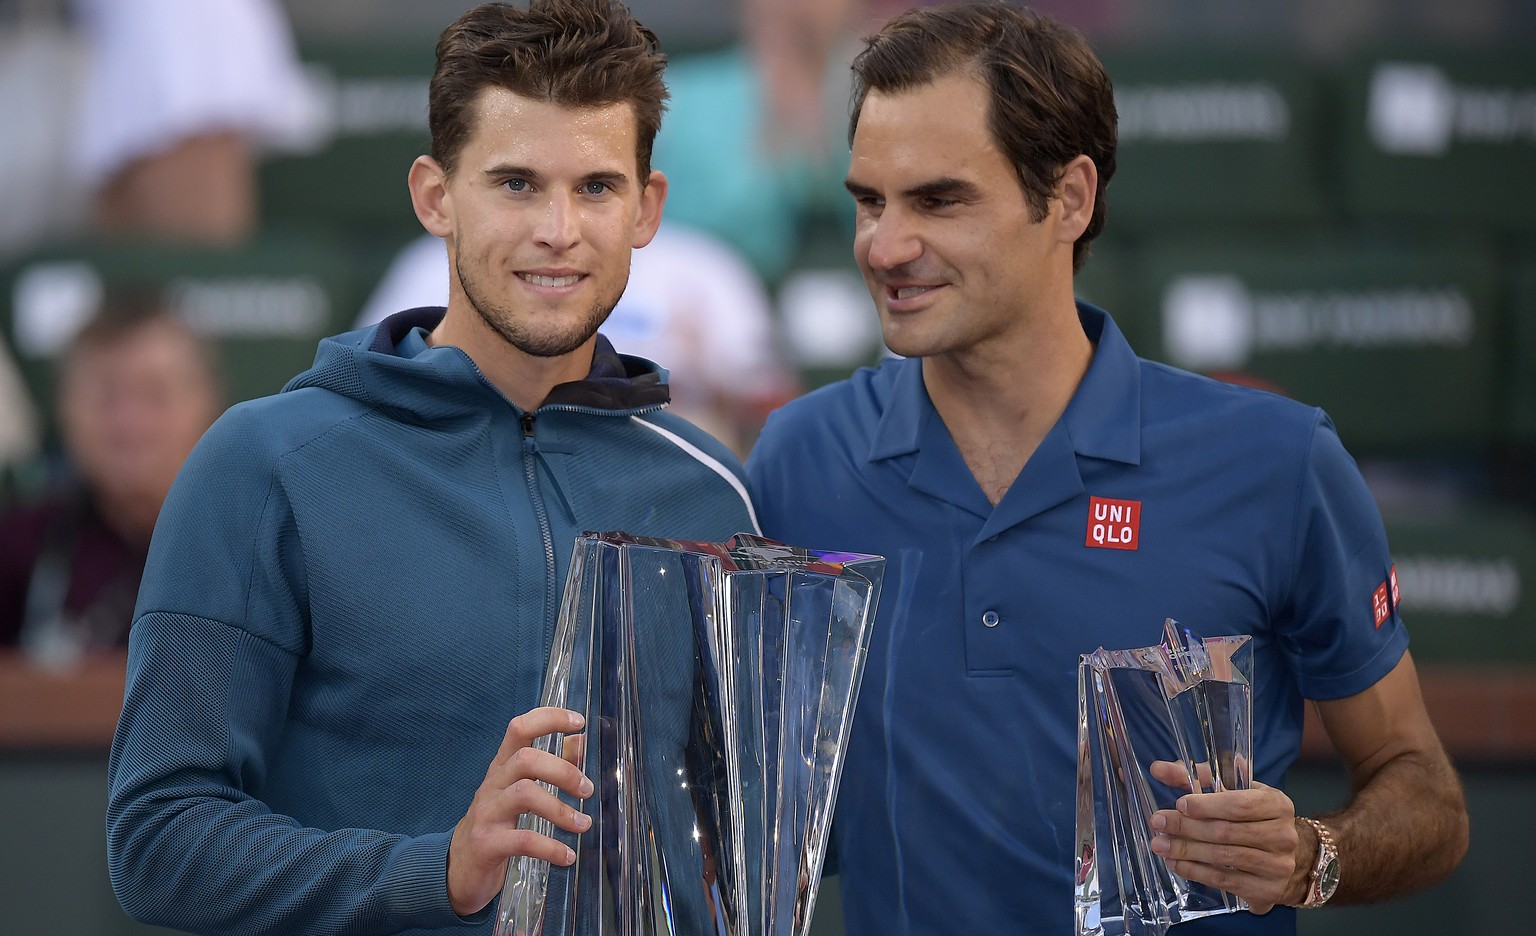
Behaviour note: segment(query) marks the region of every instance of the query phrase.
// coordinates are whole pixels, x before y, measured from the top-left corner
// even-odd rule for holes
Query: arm
[[[1333,901],[1352,904],[1377,901],[1424,889],[1444,879],[1458,865],[1468,848],[1468,821],[1461,784],[1427,716],[1412,659],[1406,652],[1396,668],[1372,688],[1349,698],[1316,703],[1325,728],[1349,770],[1354,795],[1345,810],[1319,817],[1332,832],[1340,851],[1341,883]],[[1303,823],[1297,859],[1302,889],[1317,852],[1316,835]],[[1305,895],[1294,881],[1286,902],[1299,902]]]
[[[1391,563],[1379,514],[1367,487],[1326,418],[1318,418],[1307,454],[1295,510],[1295,546],[1286,591],[1272,596],[1276,625],[1301,693],[1316,701],[1323,723],[1352,777],[1353,795],[1346,809],[1320,819],[1337,842],[1342,882],[1333,900],[1352,903],[1384,899],[1426,887],[1450,873],[1467,848],[1467,822],[1461,789],[1425,711],[1394,598],[1383,616],[1372,595],[1385,589]],[[1153,847],[1173,859],[1174,873],[1241,895],[1261,914],[1276,904],[1303,903],[1319,844],[1313,827],[1295,819],[1293,803],[1282,792],[1255,782],[1252,790],[1183,796],[1176,809],[1154,814],[1153,827],[1164,831]]]
[[[523,781],[534,776],[568,789],[576,769],[527,748],[528,737],[567,729],[568,721],[515,719],[464,822],[455,830],[414,830],[409,836],[397,828],[316,828],[297,810],[275,811],[263,795],[290,734],[295,682],[310,648],[309,591],[298,527],[272,463],[261,455],[261,438],[239,414],[225,417],[190,459],[165,506],[146,571],[129,653],[127,691],[109,765],[108,858],[113,887],[126,910],[136,918],[199,932],[383,932],[457,925],[456,907],[478,910],[488,901],[449,884],[450,872],[473,890],[499,867],[488,856],[537,846],[511,828],[523,812],[534,811],[569,829],[569,810]],[[372,795],[372,777],[361,775],[339,789],[317,790],[315,795],[362,798]],[[441,796],[466,799],[471,791],[444,789]]]
[[[1340,854],[1341,884],[1333,900],[1347,904],[1378,901],[1426,888],[1447,876],[1464,857],[1469,836],[1462,788],[1425,712],[1412,660],[1407,654],[1387,676],[1365,691],[1343,699],[1317,703],[1323,722],[1351,773],[1354,794],[1347,808],[1320,818],[1334,834]],[[1256,783],[1253,790],[1185,795],[1176,809],[1154,813],[1154,850],[1168,858],[1174,874],[1243,896],[1258,914],[1278,904],[1297,905],[1305,899],[1319,841],[1310,826],[1295,819],[1293,803],[1281,791]],[[1160,779],[1175,780],[1176,772]]]

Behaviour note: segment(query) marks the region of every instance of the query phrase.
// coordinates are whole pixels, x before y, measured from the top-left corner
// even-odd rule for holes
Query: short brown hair
[[[159,287],[137,282],[110,283],[98,309],[66,344],[57,363],[57,379],[61,387],[79,365],[80,359],[94,352],[112,349],[124,344],[144,330],[154,327],[168,327],[185,337],[201,370],[205,373],[216,392],[222,392],[220,376],[221,364],[219,352],[215,345],[174,310]]]
[[[994,141],[1014,166],[1035,222],[1043,219],[1064,166],[1079,155],[1087,155],[1099,170],[1096,200],[1090,223],[1074,245],[1074,270],[1080,269],[1088,255],[1089,243],[1104,229],[1105,191],[1115,167],[1117,119],[1111,82],[1086,40],[1073,29],[1029,10],[994,2],[914,9],[895,18],[867,41],[852,65],[855,78],[849,132],[850,145],[868,92],[892,93],[919,87],[956,71],[974,70],[990,90],[989,126]]]
[[[498,87],[526,97],[570,107],[595,107],[625,102],[633,106],[637,132],[637,159],[642,185],[649,179],[651,152],[668,95],[662,76],[667,61],[653,32],[636,21],[625,5],[607,0],[532,0],[526,10],[507,3],[485,3],[467,12],[444,30],[436,46],[436,66],[429,88],[429,121],[432,156],[449,176],[470,134],[473,105],[483,88]]]

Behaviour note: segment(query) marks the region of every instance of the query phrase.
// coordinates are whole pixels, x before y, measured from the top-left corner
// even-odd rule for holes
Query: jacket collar
[[[587,376],[581,380],[555,385],[541,405],[572,405],[595,409],[624,410],[662,405],[671,401],[666,370],[642,358],[619,354],[605,337],[598,334],[592,364]],[[429,331],[439,324],[447,311],[442,307],[423,307],[396,313],[379,323],[367,348],[371,352],[397,357],[413,358],[427,348],[416,330]]]

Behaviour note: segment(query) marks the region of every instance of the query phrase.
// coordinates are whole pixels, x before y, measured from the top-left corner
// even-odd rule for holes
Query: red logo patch
[[[1374,590],[1372,602],[1375,625],[1378,629],[1391,615],[1391,609],[1388,586],[1388,582],[1383,582]]]
[[[1389,574],[1389,581],[1392,604],[1394,608],[1398,607],[1400,603],[1400,594],[1395,564],[1391,566]]]
[[[1139,524],[1142,505],[1140,501],[1106,499],[1094,496],[1090,498],[1085,545],[1089,547],[1125,550],[1137,550],[1139,543]]]

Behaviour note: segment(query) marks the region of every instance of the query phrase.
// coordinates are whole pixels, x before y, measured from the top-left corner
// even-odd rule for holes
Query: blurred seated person
[[[261,148],[299,145],[314,130],[319,110],[298,58],[284,7],[276,0],[40,0],[7,17],[0,1],[0,121],[26,130],[0,152],[0,254],[23,251],[46,241],[93,235],[225,246],[241,243],[258,225],[257,159]]]
[[[158,302],[126,297],[112,300],[72,341],[58,363],[57,416],[66,461],[64,477],[39,503],[19,506],[0,519],[0,647],[18,647],[41,665],[65,665],[91,651],[125,646],[149,541],[161,504],[182,462],[221,409],[212,351],[196,333]]]
[[[769,412],[798,394],[798,381],[783,362],[770,297],[752,268],[728,245],[703,232],[664,220],[650,244],[633,252],[628,284],[601,332],[619,352],[645,358],[669,369],[673,411],[715,436],[743,458]],[[443,241],[429,234],[410,242],[395,258],[361,312],[357,327],[366,327],[397,311],[422,306],[446,306],[449,287],[448,258]]]

